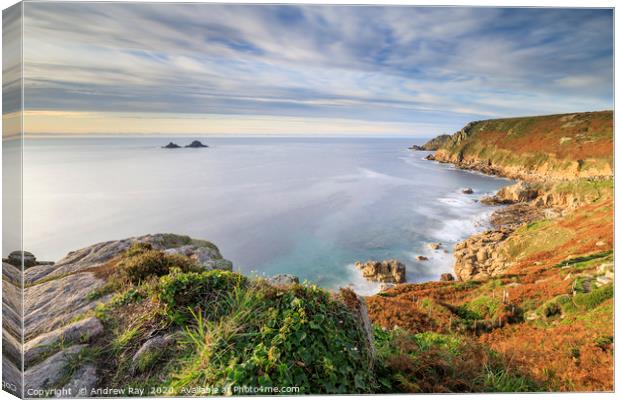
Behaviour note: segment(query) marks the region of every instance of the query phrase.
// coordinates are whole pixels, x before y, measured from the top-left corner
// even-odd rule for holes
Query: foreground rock
[[[55,354],[39,364],[25,371],[24,376],[25,391],[33,390],[37,390],[55,387],[62,379],[69,364],[73,358],[77,357],[79,352],[87,346],[83,345],[76,345],[67,348]]]
[[[216,269],[232,270],[232,263],[222,257],[217,247],[210,242],[172,234],[154,234],[120,240],[98,243],[70,253],[54,265],[35,265],[24,272],[26,287],[24,291],[24,315],[25,355],[27,389],[59,388],[66,381],[64,388],[91,388],[97,383],[97,373],[95,367],[87,363],[74,371],[71,376],[67,376],[67,366],[86,345],[103,332],[103,324],[91,313],[99,304],[107,302],[113,295],[99,292],[106,283],[107,276],[127,249],[135,243],[147,244],[154,249],[185,255],[207,270]],[[14,267],[5,263],[2,268],[7,276],[12,276]]]
[[[406,269],[405,265],[398,261],[393,259],[389,260],[380,261],[369,261],[365,263],[357,262],[355,263],[355,267],[361,270],[362,276],[368,280],[373,281],[389,283],[404,283],[406,280]]]
[[[85,342],[103,333],[103,325],[96,317],[90,317],[78,321],[42,335],[26,343],[24,347],[24,362],[27,367],[47,352],[51,350],[56,346],[65,346],[71,343]]]

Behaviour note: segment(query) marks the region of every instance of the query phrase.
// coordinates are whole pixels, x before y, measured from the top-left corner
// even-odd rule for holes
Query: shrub
[[[376,389],[369,347],[359,321],[345,305],[331,297],[327,292],[313,286],[296,285],[291,288],[284,290],[260,283],[255,286],[236,292],[231,313],[216,321],[204,320],[200,314],[196,314],[196,328],[187,332],[187,340],[193,349],[190,356],[172,382],[178,394],[186,394],[183,389],[197,385],[209,388],[229,388],[243,385],[260,387],[298,386],[301,393],[368,393]]]
[[[613,298],[614,290],[613,284],[610,284],[597,288],[592,291],[588,293],[580,293],[576,294],[573,298],[574,303],[578,306],[585,308],[587,310],[593,309],[597,306],[603,302],[608,299]]]
[[[197,312],[199,308],[204,311],[206,316],[212,319],[220,316],[230,311],[229,295],[237,288],[245,287],[248,279],[239,274],[232,272],[217,270],[203,272],[173,273],[161,278],[158,290],[158,297],[165,305],[167,314],[174,323],[181,323],[191,317],[192,312]]]
[[[137,244],[129,248],[118,265],[118,274],[123,278],[134,284],[138,284],[143,281],[152,276],[162,276],[170,273],[173,268],[177,268],[183,271],[198,270],[197,266],[188,257],[176,254],[168,254],[160,250],[151,249],[149,245]]]

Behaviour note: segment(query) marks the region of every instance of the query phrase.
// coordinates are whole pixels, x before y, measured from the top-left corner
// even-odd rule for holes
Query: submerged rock
[[[363,277],[371,281],[394,283],[402,283],[406,281],[406,269],[405,265],[398,261],[393,259],[389,260],[385,260],[380,262],[376,261],[369,261],[365,263],[357,262],[355,263],[355,267],[361,270]]]
[[[417,257],[416,255],[416,260],[419,261],[427,261],[428,259],[428,257],[422,255],[418,255]]]
[[[427,248],[428,247],[433,250],[439,250],[441,248],[442,244],[442,243],[437,242],[435,243],[431,243],[427,244]]]
[[[169,149],[173,149],[180,148],[182,147],[172,142],[169,142],[166,146],[162,146],[162,148]]]
[[[187,148],[205,148],[209,146],[207,145],[205,145],[200,142],[201,141],[195,140],[190,143],[191,144],[184,146]]]
[[[467,194],[473,194],[474,192],[475,191],[471,188],[467,187],[462,189],[462,193]]]

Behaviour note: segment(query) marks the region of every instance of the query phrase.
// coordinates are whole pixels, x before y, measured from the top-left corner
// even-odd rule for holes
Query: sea
[[[23,248],[34,253],[39,260],[56,261],[71,251],[99,242],[158,232],[175,233],[212,241],[233,264],[235,270],[248,275],[265,276],[287,273],[325,288],[351,287],[362,295],[379,291],[379,284],[366,281],[354,266],[355,261],[398,259],[406,265],[408,282],[435,280],[443,273],[453,271],[453,244],[488,227],[488,218],[495,208],[479,204],[481,198],[492,194],[512,181],[457,169],[450,165],[425,160],[426,152],[408,150],[409,145],[424,143],[424,139],[389,138],[209,137],[65,137],[25,139],[23,156]],[[210,148],[162,149],[170,140],[183,146],[197,138]],[[429,249],[428,243],[442,242],[440,250]],[[466,186],[475,192],[469,195],[462,192]],[[427,257],[428,261],[416,261],[418,254]]]

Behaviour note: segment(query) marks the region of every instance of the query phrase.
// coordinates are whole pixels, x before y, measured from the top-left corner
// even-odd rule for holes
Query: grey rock
[[[17,286],[21,286],[22,276],[20,268],[8,263],[4,262],[2,264],[2,269],[3,279],[5,283],[7,280]]]
[[[5,329],[3,329],[2,334],[2,356],[6,358],[11,360],[15,365],[21,364],[22,352],[21,340]]]
[[[86,345],[75,345],[61,351],[48,358],[35,366],[25,371],[24,376],[25,388],[26,392],[30,389],[45,389],[50,388],[59,383],[71,358],[77,355]]]
[[[90,397],[90,392],[96,387],[98,380],[97,370],[95,366],[91,364],[84,364],[77,369],[70,379],[69,383],[63,387],[61,393],[69,393],[71,397]],[[66,397],[60,394],[55,397]]]
[[[175,149],[180,148],[182,147],[176,144],[177,143],[169,142],[166,146],[162,146],[162,148],[169,149]]]
[[[147,360],[149,356],[160,354],[162,352],[175,341],[176,334],[172,334],[156,336],[147,340],[137,351],[132,358],[132,372],[134,372],[138,369],[145,366],[144,364]]]
[[[460,191],[462,191],[462,193],[467,194],[473,194],[474,192],[474,190],[473,189],[468,187],[469,188],[464,188]]]
[[[6,357],[3,352],[2,359],[2,376],[3,390],[4,390],[18,397],[23,398],[22,389],[22,374],[19,367]]]
[[[147,243],[156,249],[163,250],[182,247],[191,245],[209,255],[212,260],[222,259],[219,249],[208,241],[193,239],[188,236],[162,233],[147,235],[119,240],[98,243],[70,253],[54,265],[41,265],[30,268],[24,272],[24,279],[26,284],[33,284],[44,278],[58,277],[78,272],[100,266],[119,256],[135,243]],[[218,265],[222,266],[227,263],[222,262]]]
[[[186,256],[195,261],[207,270],[211,270],[215,269],[232,271],[232,264],[229,260],[222,259],[218,252],[209,247],[203,247],[195,245],[186,245],[176,248],[165,249],[165,252],[171,254],[180,254]]]
[[[100,302],[106,301],[108,297],[104,297],[96,301],[92,301],[87,298],[88,294],[104,285],[105,281],[96,277],[92,272],[82,272],[38,284],[25,289],[24,317],[25,337],[27,341],[46,332],[56,329],[67,324],[76,317],[94,308]]]
[[[79,342],[85,342],[103,333],[103,326],[97,317],[90,317],[75,322],[39,336],[25,343],[24,348],[24,363],[28,365],[42,355],[50,351],[56,345],[61,343],[65,344]]]
[[[299,283],[299,278],[293,275],[289,274],[279,274],[274,276],[267,279],[270,284],[277,286],[288,286]]]

